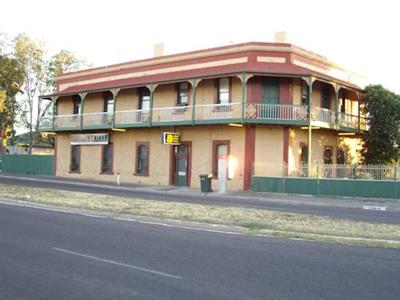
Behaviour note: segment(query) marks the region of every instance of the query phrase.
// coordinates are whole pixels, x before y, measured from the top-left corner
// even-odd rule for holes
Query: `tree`
[[[18,62],[19,66],[23,71],[24,81],[23,89],[24,93],[22,98],[20,107],[21,109],[20,118],[22,125],[29,130],[30,142],[28,153],[31,154],[33,142],[34,132],[39,130],[39,126],[40,118],[48,112],[51,106],[50,102],[43,104],[38,96],[50,93],[55,92],[55,80],[56,76],[64,72],[79,69],[85,62],[76,58],[74,54],[66,50],[63,50],[48,58],[44,42],[36,41],[32,39],[26,34],[19,34],[14,41],[14,46],[15,56]]]
[[[2,147],[6,146],[8,140],[11,139],[11,144],[13,144],[13,140],[15,135],[14,124],[15,123],[17,106],[16,99],[16,94],[21,92],[21,86],[23,82],[23,76],[22,71],[19,67],[17,60],[8,52],[9,48],[8,42],[5,36],[0,34],[0,134],[1,138],[0,147],[0,153],[4,152]]]
[[[363,134],[363,138],[364,142],[362,152],[365,164],[385,164],[399,161],[400,155],[400,133],[399,129],[400,121],[400,96],[384,88],[380,85],[370,85],[365,88],[366,96],[365,98],[366,104],[365,108],[368,119],[369,130]]]

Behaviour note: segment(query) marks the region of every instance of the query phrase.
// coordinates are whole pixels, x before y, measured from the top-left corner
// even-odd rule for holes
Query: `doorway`
[[[182,142],[181,145],[172,146],[172,175],[171,173],[172,180],[172,184],[176,186],[190,186],[191,168],[191,142]]]

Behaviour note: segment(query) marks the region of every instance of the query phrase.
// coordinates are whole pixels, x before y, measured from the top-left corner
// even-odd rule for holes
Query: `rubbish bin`
[[[207,174],[208,175],[199,175],[200,179],[201,192],[203,193],[207,193],[212,192],[211,185],[211,176]]]

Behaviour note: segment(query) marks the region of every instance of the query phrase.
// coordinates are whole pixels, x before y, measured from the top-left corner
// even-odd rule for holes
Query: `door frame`
[[[190,141],[181,141],[181,145],[187,146],[188,148],[188,161],[187,166],[188,166],[186,182],[186,186],[190,187],[191,186],[191,182],[192,156],[192,142]],[[169,185],[176,185],[175,178],[176,169],[175,162],[175,156],[174,147],[176,146],[170,146],[170,172]]]

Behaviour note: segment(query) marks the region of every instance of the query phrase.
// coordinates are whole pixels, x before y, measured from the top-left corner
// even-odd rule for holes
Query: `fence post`
[[[281,192],[284,193],[285,191],[285,165],[286,164],[282,163],[282,167],[281,170],[282,168],[281,172],[282,170],[281,177]]]
[[[398,198],[397,183],[397,164],[395,164],[394,167],[394,190],[396,200]]]

